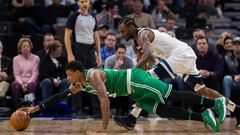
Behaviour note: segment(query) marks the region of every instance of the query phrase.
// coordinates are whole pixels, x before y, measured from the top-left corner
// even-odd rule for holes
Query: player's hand
[[[27,113],[29,112],[30,108],[31,107],[22,107],[17,110],[18,111],[23,111]]]
[[[70,62],[75,60],[75,58],[73,54],[69,54],[71,55],[68,55],[68,63],[70,63]]]
[[[28,115],[33,113],[37,111],[36,107],[23,107],[21,108],[20,108],[16,111],[23,111],[27,113]]]

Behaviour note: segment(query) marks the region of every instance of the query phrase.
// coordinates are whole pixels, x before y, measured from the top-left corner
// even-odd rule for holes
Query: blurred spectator
[[[134,13],[127,15],[128,16],[134,18],[136,23],[139,27],[145,27],[154,28],[154,29],[156,28],[155,23],[153,17],[149,14],[142,12],[144,4],[143,6],[143,4],[142,0],[134,0]]]
[[[12,68],[12,62],[11,58],[10,58],[6,56],[2,55],[3,49],[3,45],[1,41],[0,42],[0,97],[5,97],[6,93],[9,89],[10,83],[13,81],[14,77],[13,79]]]
[[[96,13],[98,13],[102,12],[103,9],[106,9],[107,5],[111,0],[94,0],[93,4],[92,5],[93,11],[94,9]]]
[[[65,69],[67,62],[65,55],[63,55],[62,48],[62,44],[60,41],[54,40],[49,46],[49,51],[46,55],[41,61],[40,63],[39,74],[40,88],[41,86],[43,100],[45,100],[53,94],[56,93],[61,92],[67,89],[68,87],[68,81],[66,77]]]
[[[100,24],[99,26],[98,24],[98,35],[99,33],[101,47],[104,46],[104,41],[106,37],[109,32],[109,30],[108,32],[109,28],[108,25],[104,24]]]
[[[216,47],[217,51],[221,56],[222,54],[222,57],[224,57],[226,50],[224,48],[224,39],[227,37],[232,37],[232,34],[229,32],[226,31],[224,32],[219,36]]]
[[[136,56],[134,49],[133,50],[134,41],[132,40],[127,41],[123,39],[121,39],[120,43],[124,44],[126,48],[126,55],[130,56],[133,60],[134,58],[135,60]]]
[[[121,18],[121,16],[119,14],[119,9],[117,3],[114,1],[112,1],[108,3],[106,9],[104,10],[100,13],[96,15],[98,25],[99,24],[105,24],[109,26],[109,31],[113,33],[117,32],[117,28],[118,22]]]
[[[166,4],[165,0],[158,0],[160,1],[156,1],[156,4],[154,8],[150,13],[153,17],[155,21],[155,23],[160,22],[164,22],[167,20],[165,19],[172,18],[177,19],[179,18],[179,14],[178,16],[177,12],[175,13],[169,9],[169,8]],[[172,0],[168,0],[167,3],[171,5],[171,2],[173,2]]]
[[[129,69],[134,67],[134,62],[132,58],[126,55],[126,48],[124,44],[119,44],[115,46],[117,47],[116,48],[115,51],[116,49],[115,55],[113,55],[107,58],[105,62],[105,68],[108,69]]]
[[[196,62],[197,68],[200,72],[200,74],[203,78],[203,80],[206,86],[215,90],[220,90],[220,82],[222,74],[223,68],[223,61],[220,56],[216,53],[212,52],[209,48],[208,42],[206,38],[207,37],[199,37],[196,42],[196,50],[195,52],[197,56],[197,58]]]
[[[202,37],[206,37],[206,35],[204,31],[204,30],[197,28],[199,29],[195,29],[192,34],[192,39],[191,43],[188,44],[194,49],[196,49],[196,44],[195,46],[197,39],[197,38]]]
[[[78,0],[78,4],[80,8],[80,12],[77,12],[70,15],[67,22],[65,29],[65,35],[64,39],[65,41],[65,45],[67,52],[68,62],[70,62],[76,59],[76,60],[81,61],[81,62],[86,69],[92,68],[97,66],[101,66],[102,62],[101,61],[100,44],[100,40],[97,29],[97,22],[95,18],[91,15],[89,13],[90,0]],[[83,98],[84,97],[82,92],[77,94],[76,94],[72,97],[72,101],[73,117],[82,118],[86,118],[86,116],[83,112],[83,106],[82,102]],[[89,108],[91,107],[93,108],[93,112],[96,117],[100,116],[100,109],[98,100],[96,95],[89,94],[87,93],[83,93],[86,94],[87,99],[90,100],[90,105],[86,106]]]
[[[193,19],[197,18],[198,14],[197,9],[197,5],[192,1],[194,0],[184,0],[183,3],[184,6],[180,9],[180,17],[182,18],[189,19]]]
[[[215,38],[215,34],[214,31],[212,27],[212,25],[206,25],[205,30],[206,36],[208,40],[209,44],[215,46],[216,49],[216,45],[217,39]]]
[[[11,2],[12,6],[16,8],[23,7],[24,7],[25,3],[25,0],[12,0]]]
[[[224,69],[225,69],[224,73],[225,75],[223,79],[223,94],[226,98],[230,99],[231,95],[231,91],[240,91],[240,62],[239,64],[240,58],[240,37],[235,37],[233,40],[233,51],[232,51],[224,56]]]
[[[176,23],[174,19],[170,18],[168,18],[165,23],[164,27],[165,27],[167,31],[171,31],[175,33],[175,29],[174,26],[175,28],[175,23]]]
[[[208,41],[208,37],[206,37],[206,34],[204,30],[202,29],[197,28],[193,33],[193,39],[191,44],[190,42],[190,46],[191,46],[193,50],[196,50],[196,42],[199,37],[203,37],[207,39]],[[214,53],[216,53],[217,52],[215,44],[209,43],[209,40],[208,42],[208,48]]]
[[[221,5],[218,3],[216,3],[216,0],[209,0],[207,1],[209,5],[210,6],[215,8],[217,13],[217,17],[224,18]],[[219,0],[218,1],[219,3]]]
[[[66,6],[72,5],[76,3],[76,0],[44,0],[44,1],[46,7],[52,4],[53,3],[55,2],[53,1],[60,1],[60,4]]]
[[[178,19],[179,17],[179,10],[180,8],[178,4],[175,0],[164,0],[165,4],[168,8],[170,13],[168,14],[172,14],[171,15],[174,19]]]
[[[198,14],[198,18],[202,19],[206,19],[217,18],[218,16],[216,8],[212,5],[209,4],[207,0],[199,0],[198,3],[198,8],[197,6]]]
[[[35,6],[34,0],[24,0],[20,1],[16,0],[12,0],[13,12],[15,16],[16,20],[16,23],[14,23],[14,31],[19,33],[22,34],[34,34],[37,32],[42,33],[46,32],[43,30],[48,30],[49,27],[48,26],[44,26],[45,22],[43,13],[41,9],[39,7]]]
[[[116,35],[112,33],[108,33],[105,40],[104,41],[105,45],[101,48],[101,55],[103,66],[105,62],[105,61],[107,58],[115,53],[116,37]]]
[[[45,16],[43,16],[47,18],[45,18],[46,24],[48,24],[51,28],[52,30],[57,31],[58,26],[57,21],[58,18],[64,18],[69,16],[67,15],[69,15],[71,11],[71,7],[69,6],[63,5],[61,4],[61,0],[52,0],[52,3],[48,6],[45,8],[44,12]]]
[[[11,2],[8,0],[0,0],[0,21],[13,21],[14,20],[14,16],[12,12],[11,13],[10,8]]]
[[[27,100],[31,101],[33,104],[33,102],[35,98],[35,94],[37,86],[37,82],[38,82],[37,78],[39,74],[39,70],[38,72],[39,67],[39,63],[40,61],[38,56],[31,53],[31,51],[33,47],[33,45],[30,39],[28,38],[21,38],[18,43],[18,51],[19,55],[15,56],[13,59],[13,72],[15,79],[15,80],[11,85],[12,97],[14,105],[14,109],[15,108],[20,104],[17,103],[20,103],[20,98],[22,94],[26,95],[24,96],[25,100]]]
[[[43,48],[37,52],[36,51],[36,55],[38,55],[40,59],[40,62],[43,58],[44,60],[44,58],[48,52],[50,50],[48,48],[50,44],[54,41],[54,37],[53,34],[49,33],[48,33],[44,35],[43,42]]]
[[[224,42],[223,46],[224,48],[224,53],[223,54],[225,55],[232,50],[233,46],[233,42],[232,44],[233,40],[232,38],[227,36],[228,37],[225,37],[223,44]]]
[[[121,12],[119,12],[120,15],[124,17],[125,16],[134,12],[133,8],[134,4],[134,0],[122,0],[121,4],[119,1],[120,5],[119,3],[119,9],[121,9]]]
[[[160,27],[157,29],[161,32],[167,32],[167,29],[164,27]]]

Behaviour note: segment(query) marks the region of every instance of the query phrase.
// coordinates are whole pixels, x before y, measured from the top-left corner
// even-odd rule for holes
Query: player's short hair
[[[136,23],[134,18],[130,17],[124,17],[119,21],[118,25],[122,24],[126,25],[130,26],[128,25],[134,25],[132,26],[138,27]]]
[[[66,70],[77,71],[84,72],[84,68],[81,62],[79,61],[78,61],[74,60],[76,61],[71,61],[71,62],[67,64],[66,69]]]

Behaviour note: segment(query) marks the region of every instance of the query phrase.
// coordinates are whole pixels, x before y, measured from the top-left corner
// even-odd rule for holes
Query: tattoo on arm
[[[139,35],[139,37],[138,38],[143,50],[143,53],[136,66],[134,67],[139,68],[144,68],[142,67],[146,64],[144,63],[147,63],[150,57],[152,57],[152,55],[149,46],[150,48],[150,31],[148,30],[143,30]]]

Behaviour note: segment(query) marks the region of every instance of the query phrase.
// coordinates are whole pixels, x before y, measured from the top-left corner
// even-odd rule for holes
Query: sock
[[[214,99],[210,99],[204,96],[201,96],[200,106],[201,105],[205,105],[207,108],[212,107],[215,105],[215,100]]]
[[[136,105],[132,111],[131,110],[131,115],[135,117],[135,118],[139,118],[138,117],[142,110],[142,108],[140,108],[137,106]]]
[[[234,103],[230,100],[228,100],[226,107],[229,111],[234,112],[236,107],[236,104]]]
[[[189,120],[193,120],[202,121],[203,120],[202,117],[201,113],[197,113],[189,111]]]

